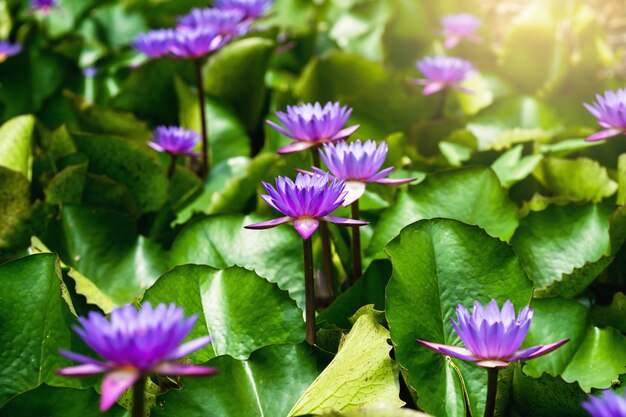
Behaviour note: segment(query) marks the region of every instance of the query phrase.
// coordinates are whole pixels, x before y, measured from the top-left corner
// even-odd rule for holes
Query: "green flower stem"
[[[436,115],[435,114],[435,119],[440,119],[444,117],[445,113],[446,102],[448,94],[448,88],[444,88],[440,93],[440,100]]]
[[[168,178],[170,179],[172,178],[175,171],[177,159],[177,155],[171,154],[171,158],[167,173]]]
[[[313,254],[311,237],[303,240],[304,258],[305,295],[305,310],[306,332],[306,340],[311,345],[315,345],[316,341],[316,328],[315,305],[314,271],[313,268]]]
[[[330,298],[329,303],[334,299],[334,279],[332,265],[332,255],[329,228],[327,222],[321,221],[319,227],[322,246],[322,264],[324,277]],[[317,148],[313,148],[312,153],[314,166],[321,168],[320,156]]]
[[[145,401],[144,392],[147,378],[145,376],[141,376],[133,385],[133,394],[132,413],[132,417],[144,417],[144,407]]]
[[[353,285],[361,277],[362,273],[361,245],[360,234],[360,228],[353,225],[352,230],[352,244],[353,266]],[[360,220],[359,200],[358,199],[351,204],[352,218],[356,220]]]
[[[488,368],[488,386],[486,404],[484,417],[493,417],[495,414],[496,396],[497,392],[498,368]]]
[[[202,163],[200,171],[200,177],[205,178],[208,176],[210,168],[209,164],[210,158],[210,151],[208,135],[206,112],[205,106],[204,87],[202,72],[202,64],[201,59],[194,59],[194,64],[196,76],[196,83],[201,121],[202,138]]]

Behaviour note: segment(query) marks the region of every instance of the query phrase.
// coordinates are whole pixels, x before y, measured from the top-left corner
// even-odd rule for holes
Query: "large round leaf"
[[[44,382],[50,385],[81,388],[90,385],[86,380],[59,376],[54,372],[59,368],[72,365],[71,361],[60,356],[57,351],[62,348],[68,350],[81,351],[83,345],[69,327],[76,322],[62,296],[62,284],[57,256],[53,254],[38,254],[19,259],[0,266],[0,351],[0,406],[13,396],[35,388]]]
[[[171,391],[157,398],[157,405],[151,412],[152,417],[169,417],[210,415],[219,416],[286,416],[289,411],[298,398],[314,380],[319,372],[317,363],[311,347],[307,345],[295,345],[288,344],[265,347],[253,353],[248,360],[239,361],[227,356],[221,356],[213,359],[204,365],[220,369],[220,374],[206,378],[182,379],[182,389]]]
[[[470,307],[475,300],[484,304],[493,298],[501,304],[509,298],[518,310],[530,301],[532,287],[520,263],[510,247],[479,229],[453,220],[436,219],[420,221],[406,228],[387,248],[393,267],[392,277],[386,289],[387,318],[398,361],[409,373],[408,382],[418,393],[418,403],[426,412],[439,416],[466,416],[462,384],[470,398],[472,415],[483,415],[487,373],[473,364],[463,364],[451,361],[417,344],[416,339],[451,345],[461,345],[450,321],[458,304]],[[459,380],[460,366],[462,371],[463,383]]]
[[[221,270],[202,265],[185,265],[176,268],[162,276],[145,294],[144,300],[149,301],[154,305],[161,302],[173,302],[182,307],[187,315],[195,314],[199,317],[190,337],[212,336],[213,340],[209,346],[191,355],[194,361],[205,361],[213,357],[226,354],[238,359],[245,359],[255,350],[268,345],[299,342],[304,341],[304,324],[301,311],[285,292],[253,272],[239,267],[233,267]]]
[[[260,276],[278,284],[280,288],[288,291],[290,295],[300,306],[304,306],[304,290],[302,240],[292,228],[285,226],[264,230],[252,230],[244,229],[245,225],[261,221],[258,216],[229,215],[220,215],[207,218],[195,223],[182,231],[173,244],[170,255],[171,262],[175,265],[189,263],[204,264],[219,268],[224,268],[235,265],[254,270]]]
[[[138,234],[136,222],[125,216],[113,212],[98,210],[75,206],[65,206],[61,212],[60,219],[51,225],[46,236],[42,239],[51,250],[58,252],[65,263],[78,271],[97,285],[100,290],[118,304],[128,303],[141,296],[144,290],[150,286],[166,269],[165,253],[160,246]]]
[[[606,267],[612,261],[609,228],[609,221],[614,209],[600,205],[573,205],[561,206],[553,205],[542,211],[532,212],[520,221],[520,226],[510,242],[520,258],[539,295],[548,296],[560,295],[570,297],[580,294]]]
[[[369,256],[374,256],[406,226],[419,220],[439,217],[455,219],[484,228],[490,235],[506,241],[510,238],[518,224],[516,207],[508,198],[506,190],[502,187],[496,174],[490,168],[476,167],[441,172],[430,175],[420,184],[410,187],[408,193],[401,195],[396,204],[384,212],[366,251]]]

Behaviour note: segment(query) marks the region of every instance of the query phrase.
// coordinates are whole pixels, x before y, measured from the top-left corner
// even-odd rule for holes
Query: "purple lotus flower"
[[[330,143],[323,145],[323,149],[319,150],[321,158],[328,168],[332,176],[345,181],[347,193],[343,205],[348,206],[361,197],[365,191],[366,183],[373,182],[385,185],[398,185],[412,182],[416,178],[396,179],[385,178],[395,169],[391,167],[379,171],[385,160],[388,149],[387,143],[383,142],[377,147],[376,141],[368,140],[364,143],[358,140],[349,144],[343,141],[336,144]],[[326,173],[318,167],[313,167],[314,172],[321,175]]]
[[[223,33],[219,27],[215,26],[203,26],[193,28],[181,27],[174,29],[160,29],[138,34],[133,43],[133,47],[144,54],[152,58],[167,57],[171,58],[192,59],[197,59],[216,51],[233,39],[234,35],[231,33]]]
[[[55,7],[57,5],[58,1],[59,0],[30,0],[30,10],[33,11],[39,11],[45,14],[49,13],[51,9]]]
[[[233,39],[233,35],[222,33],[219,27],[207,26],[192,29],[180,28],[174,30],[174,36],[173,41],[170,47],[170,52],[175,58],[196,59],[212,53],[218,50]]]
[[[298,174],[294,183],[291,179],[284,177],[276,177],[276,188],[263,181],[263,185],[269,195],[260,196],[272,207],[286,216],[246,226],[244,227],[250,229],[264,229],[274,227],[284,223],[292,223],[303,239],[308,239],[318,227],[320,220],[344,225],[359,226],[369,224],[366,222],[328,215],[343,203],[346,192],[344,188],[344,181],[335,179],[331,181],[328,175],[314,175]]]
[[[0,63],[3,62],[10,57],[19,53],[22,49],[21,45],[15,44],[8,41],[0,41]]]
[[[475,34],[482,22],[472,14],[463,13],[461,14],[457,14],[444,16],[441,21],[443,28],[442,33],[445,38],[444,44],[445,48],[450,49],[456,46],[463,39],[467,39],[471,41],[477,42],[481,39]]]
[[[194,131],[174,126],[167,127],[165,126],[161,126],[156,129],[151,141],[147,143],[149,146],[159,152],[166,152],[173,155],[201,156],[199,152],[194,152],[193,150],[200,140],[200,136]]]
[[[626,397],[623,395],[619,395],[613,391],[609,390],[605,390],[601,397],[591,396],[588,401],[582,403],[582,405],[592,417],[626,417]]]
[[[417,63],[418,69],[422,72],[426,79],[415,80],[411,81],[416,84],[425,86],[422,94],[429,95],[437,92],[447,87],[451,87],[457,90],[468,93],[472,93],[472,91],[459,85],[474,71],[471,63],[463,59],[451,57],[426,57]]]
[[[216,0],[215,5],[218,8],[226,10],[239,10],[243,11],[245,15],[245,19],[255,19],[261,16],[271,8],[273,4],[273,0]]]
[[[179,17],[177,21],[178,28],[187,29],[209,28],[214,28],[220,33],[229,35],[238,36],[245,34],[249,29],[250,24],[245,21],[245,12],[241,10],[235,9],[201,8],[203,9],[195,8],[189,14]]]
[[[591,105],[583,103],[589,112],[598,119],[598,124],[606,129],[586,138],[587,141],[592,141],[604,139],[620,134],[626,134],[626,89],[619,89],[616,91],[605,91],[604,96],[597,94],[596,97],[597,101]]]
[[[102,385],[102,395],[100,409],[104,411],[111,407],[125,390],[131,386],[141,377],[154,373],[165,375],[209,375],[217,373],[215,369],[177,363],[175,361],[209,344],[211,340],[210,336],[201,337],[181,345],[197,320],[196,314],[186,319],[182,309],[174,304],[167,305],[162,303],[153,309],[149,302],[145,302],[138,313],[132,305],[126,305],[112,312],[109,321],[99,313],[90,312],[88,318],[78,318],[82,326],[73,326],[76,332],[103,360],[98,360],[69,351],[61,350],[59,354],[83,364],[57,370],[58,374],[68,376],[81,376],[106,373]]]
[[[344,128],[352,112],[347,106],[341,107],[339,103],[328,102],[322,107],[318,101],[314,104],[307,104],[296,106],[287,106],[287,113],[276,111],[276,115],[285,127],[283,127],[269,120],[266,122],[272,127],[279,132],[297,141],[276,151],[283,154],[305,150],[323,143],[336,141],[347,138],[358,129],[359,125]]]
[[[151,58],[157,58],[167,56],[170,52],[171,47],[173,44],[175,36],[173,29],[160,29],[156,30],[152,30],[145,33],[141,33],[137,35],[131,45],[140,52]]]
[[[518,350],[526,337],[534,311],[527,306],[522,309],[516,320],[513,304],[507,299],[500,312],[497,302],[493,299],[485,308],[479,302],[474,302],[472,314],[462,305],[457,306],[458,323],[451,319],[453,326],[465,347],[451,346],[418,340],[417,342],[436,352],[464,360],[476,362],[480,367],[491,368],[506,367],[510,362],[534,358],[548,353],[566,343],[570,339],[566,339],[547,345],[540,345],[522,350]]]

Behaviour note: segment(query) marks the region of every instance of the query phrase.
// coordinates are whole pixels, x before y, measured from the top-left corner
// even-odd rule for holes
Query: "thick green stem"
[[[170,162],[167,173],[168,178],[171,179],[175,171],[177,158],[177,155],[173,154],[172,153]]]
[[[448,92],[448,88],[445,88],[441,91],[440,96],[440,100],[438,109],[435,117],[436,119],[440,119],[444,117],[445,113],[445,109]]]
[[[495,414],[496,396],[497,392],[498,368],[488,368],[488,386],[486,404],[484,417],[493,417]]]
[[[361,277],[362,273],[361,245],[360,234],[360,228],[353,225],[352,230],[352,244],[353,266],[353,285]],[[360,220],[359,200],[355,200],[351,205],[352,211],[352,218],[356,220]]]
[[[145,405],[144,391],[146,383],[146,377],[142,376],[134,383],[133,388],[133,396],[132,413],[132,417],[144,417],[144,403]]]
[[[204,88],[202,72],[202,64],[201,59],[194,59],[194,64],[196,76],[196,86],[197,90],[200,114],[201,119],[202,159],[201,171],[200,174],[202,178],[206,178],[208,176],[210,168],[210,150],[208,134],[207,122],[205,105]]]
[[[322,246],[322,267],[324,276],[331,300],[334,298],[334,281],[332,265],[332,254],[329,229],[327,222],[321,221],[319,227]],[[319,153],[317,148],[313,148],[312,151],[314,166],[321,168],[321,163]]]
[[[303,239],[304,257],[305,296],[305,310],[306,332],[306,340],[311,345],[315,345],[316,341],[315,295],[314,282],[313,257],[312,243],[311,238]]]

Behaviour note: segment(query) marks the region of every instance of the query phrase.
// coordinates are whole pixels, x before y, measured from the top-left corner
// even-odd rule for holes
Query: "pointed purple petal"
[[[358,220],[352,219],[333,216],[328,215],[321,218],[321,219],[332,223],[337,224],[348,226],[363,226],[369,224],[369,222]]]
[[[165,152],[165,149],[160,145],[154,142],[147,142],[147,145],[153,149],[159,152]]]
[[[210,343],[213,337],[210,336],[206,336],[191,341],[184,344],[180,346],[171,353],[166,359],[173,360],[181,358],[191,353],[204,347]]]
[[[298,152],[306,150],[316,146],[317,143],[313,142],[303,141],[298,141],[277,150],[277,153],[284,154]]]
[[[310,218],[306,218],[302,219],[295,219],[293,223],[295,228],[302,237],[304,239],[308,239],[314,232],[318,228],[319,224],[319,220]]]
[[[100,408],[101,411],[105,411],[109,409],[124,392],[136,382],[140,375],[138,370],[125,370],[118,370],[108,373],[104,378],[102,384],[102,394]]]
[[[625,132],[621,131],[623,130],[615,129],[608,129],[601,131],[594,134],[586,138],[585,141],[595,141],[604,139],[618,135]]]
[[[182,375],[188,376],[201,375],[211,375],[215,374],[219,372],[219,370],[215,368],[209,368],[200,366],[175,363],[165,363],[156,368],[156,372],[163,375],[169,375],[173,376]]]
[[[61,349],[60,348],[59,353],[59,354],[67,358],[76,362],[79,362],[88,364],[103,365],[103,363],[102,362],[92,358],[73,352]]]
[[[465,348],[456,346],[452,346],[428,342],[420,340],[416,340],[417,342],[430,349],[438,353],[440,353],[460,359],[474,362],[478,360],[471,351]]]
[[[345,128],[336,133],[331,139],[331,141],[338,141],[347,138],[353,134],[360,126],[358,124],[347,128]]]
[[[60,375],[69,376],[81,376],[98,374],[104,372],[108,369],[105,365],[100,364],[96,364],[88,363],[90,364],[85,364],[71,367],[63,368],[57,370],[56,373]]]
[[[509,360],[512,361],[530,359],[544,355],[556,349],[569,341],[569,339],[563,339],[563,340],[553,343],[546,345],[540,345],[516,352],[516,354]],[[539,349],[535,348],[539,347]]]
[[[284,135],[293,139],[297,139],[290,132],[286,130],[282,127],[274,122],[269,120],[266,120],[266,123],[276,130],[280,133]]]
[[[244,226],[244,228],[249,229],[265,229],[275,227],[282,224],[289,222],[291,218],[287,216],[283,217],[270,220]]]

